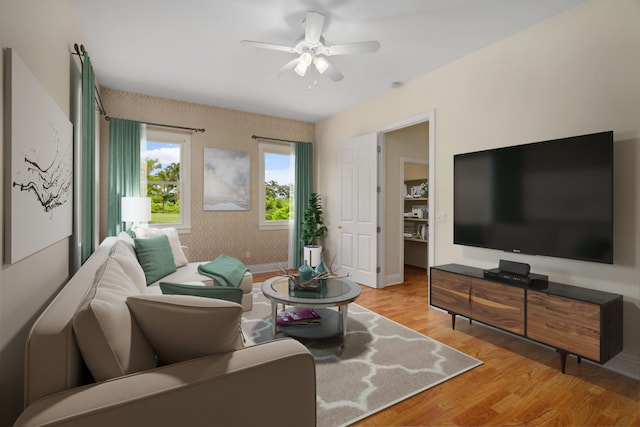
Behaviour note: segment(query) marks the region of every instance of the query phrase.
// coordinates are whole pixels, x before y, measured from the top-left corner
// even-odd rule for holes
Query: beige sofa
[[[192,283],[197,283],[209,286],[219,286],[220,284],[213,278],[203,275],[198,272],[198,267],[207,262],[189,262],[179,239],[177,230],[173,227],[161,228],[136,228],[135,233],[138,238],[151,238],[164,235],[168,238],[171,251],[174,261],[176,267],[176,271],[156,281],[148,286],[148,293],[160,294],[159,282]],[[242,290],[242,305],[244,311],[251,311],[253,304],[252,292],[253,290],[253,277],[251,272],[247,271],[238,287]]]
[[[239,323],[243,309],[240,304],[217,299],[180,295],[162,295],[144,283],[144,273],[138,263],[130,241],[124,236],[107,238],[60,292],[36,321],[27,339],[25,357],[25,409],[16,422],[16,426],[62,425],[67,426],[142,426],[281,425],[314,426],[316,422],[315,363],[309,351],[295,340],[283,339],[255,345],[245,341]]]

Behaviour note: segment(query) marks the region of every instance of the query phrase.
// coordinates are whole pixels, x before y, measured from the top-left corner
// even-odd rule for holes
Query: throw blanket
[[[212,261],[198,266],[198,271],[199,273],[217,280],[222,285],[235,287],[239,286],[245,273],[249,268],[238,259],[222,254],[219,257]]]

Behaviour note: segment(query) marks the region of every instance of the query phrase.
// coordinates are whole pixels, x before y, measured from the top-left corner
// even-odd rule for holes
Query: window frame
[[[291,214],[289,219],[285,220],[272,220],[268,221],[265,219],[266,209],[265,160],[265,153],[271,153],[285,155],[289,156],[291,170],[294,167],[293,156],[290,144],[260,142],[258,146],[259,157],[258,186],[258,230],[280,230],[289,229],[292,218]],[[290,193],[290,206],[292,206],[293,184]]]
[[[191,139],[191,133],[178,132],[159,128],[147,127],[144,142],[157,142],[175,144],[180,145],[180,179],[179,183],[180,199],[180,223],[164,223],[148,224],[148,228],[157,228],[174,227],[180,233],[191,233]],[[143,158],[141,158],[141,192],[146,196],[147,187],[146,172],[146,166]]]

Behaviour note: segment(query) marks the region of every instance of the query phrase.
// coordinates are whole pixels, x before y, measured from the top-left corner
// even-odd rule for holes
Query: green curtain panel
[[[109,156],[108,179],[107,235],[114,236],[124,229],[121,219],[121,198],[125,196],[140,196],[140,190],[140,122],[130,120],[111,118],[109,122]]]
[[[97,242],[97,237],[95,232],[97,219],[96,208],[96,141],[95,137],[96,121],[95,76],[89,56],[85,51],[82,63],[82,122],[81,127],[82,131],[81,152],[81,185],[80,192],[81,196],[80,231],[80,250],[81,264],[94,252]]]
[[[294,221],[293,234],[294,232],[293,247],[294,251],[293,258],[294,267],[297,268],[302,264],[304,243],[300,241],[300,236],[304,215],[304,211],[307,207],[310,194],[313,190],[313,147],[311,143],[303,142],[294,142],[295,156],[295,178],[294,207]]]

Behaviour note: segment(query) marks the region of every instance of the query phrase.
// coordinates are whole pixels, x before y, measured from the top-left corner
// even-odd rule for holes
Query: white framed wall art
[[[203,194],[204,206],[204,211],[246,211],[250,209],[250,152],[210,148],[204,148]]]
[[[5,262],[13,264],[71,235],[72,231],[73,179],[73,128],[68,118],[42,85],[13,50],[8,48],[4,51],[5,77],[4,98],[5,124],[4,141],[5,157],[5,239]]]

